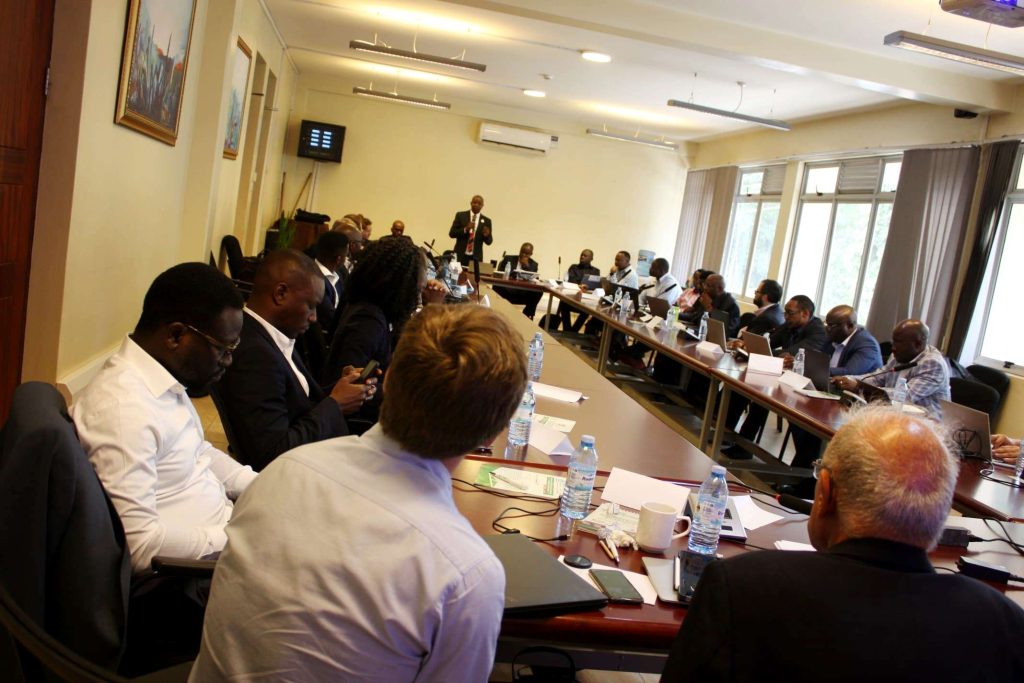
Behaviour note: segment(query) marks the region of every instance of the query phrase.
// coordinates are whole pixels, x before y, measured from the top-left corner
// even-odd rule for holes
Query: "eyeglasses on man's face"
[[[210,335],[187,323],[183,323],[187,329],[202,337],[212,347],[218,352],[220,359],[234,352],[238,347],[240,343],[240,339],[230,344],[226,344],[218,340]]]
[[[819,458],[812,463],[813,473],[813,478],[816,480],[820,478],[820,474],[822,470],[829,469],[823,465],[823,459]]]

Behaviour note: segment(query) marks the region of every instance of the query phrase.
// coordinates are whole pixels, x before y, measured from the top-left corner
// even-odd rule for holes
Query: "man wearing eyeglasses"
[[[186,392],[202,391],[220,379],[231,363],[242,329],[242,299],[229,278],[201,262],[175,266],[158,276],[145,295],[142,314],[133,332],[74,401],[71,411],[82,445],[122,520],[134,575],[147,571],[156,555],[195,559],[219,553],[226,542],[224,528],[231,516],[233,501],[256,476],[252,469],[241,465],[206,441],[200,420]]]
[[[214,393],[238,459],[259,471],[280,454],[298,446],[348,434],[349,430],[344,415],[354,414],[375,391],[376,377],[363,384],[353,384],[360,371],[346,367],[328,395],[306,367],[295,348],[295,340],[317,320],[316,309],[324,294],[325,281],[312,259],[297,250],[279,250],[270,254],[261,264],[256,274],[252,293],[245,307],[246,321],[235,356],[235,361]]]
[[[935,548],[950,512],[959,466],[936,423],[877,406],[857,412],[836,434],[815,470],[818,478],[806,531],[816,552],[757,551],[713,562],[704,569],[683,625],[669,655],[661,681],[747,681],[773,678],[771,672],[784,672],[786,681],[1017,681],[1024,680],[1024,610],[983,582],[934,570],[927,553]]]

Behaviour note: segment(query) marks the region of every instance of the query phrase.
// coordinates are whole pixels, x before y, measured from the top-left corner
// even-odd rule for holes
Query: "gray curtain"
[[[728,166],[713,169],[690,171],[687,175],[676,245],[671,264],[673,273],[680,282],[685,282],[695,269],[705,267],[718,270],[722,260],[737,177],[738,167]]]
[[[870,313],[866,326],[881,341],[890,340],[892,328],[902,319],[915,318],[923,320],[932,330],[932,342],[937,343],[945,328],[967,225],[979,165],[979,148],[911,150],[904,155],[885,251],[881,264]]]

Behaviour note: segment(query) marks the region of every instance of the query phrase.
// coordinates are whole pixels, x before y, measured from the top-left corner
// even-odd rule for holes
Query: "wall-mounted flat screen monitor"
[[[313,121],[303,120],[301,124],[297,156],[337,163],[341,162],[343,144],[346,130],[344,126],[333,124]]]

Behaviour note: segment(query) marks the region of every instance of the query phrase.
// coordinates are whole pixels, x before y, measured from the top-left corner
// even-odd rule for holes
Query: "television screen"
[[[299,143],[297,155],[318,160],[340,163],[346,127],[334,124],[303,120],[301,124]]]

